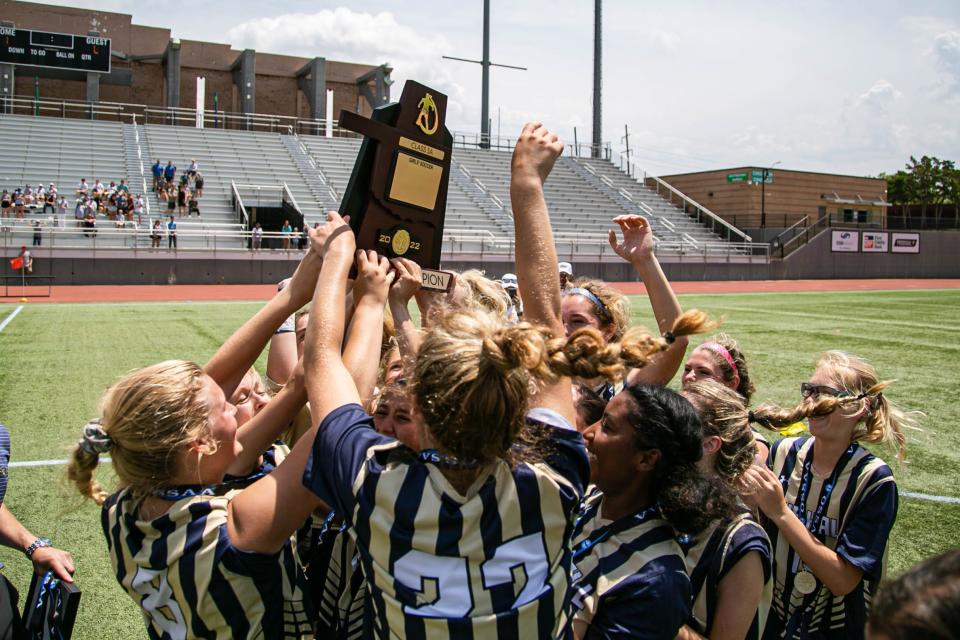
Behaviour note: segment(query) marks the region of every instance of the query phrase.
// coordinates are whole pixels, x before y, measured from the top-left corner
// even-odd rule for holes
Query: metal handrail
[[[142,186],[142,194],[148,194],[143,167],[143,158],[141,145],[140,143],[139,130],[134,117],[133,129],[134,127],[134,136],[137,147],[138,161]],[[150,213],[150,206],[149,197],[144,197],[145,212],[149,217]]]
[[[780,247],[780,254],[781,258],[785,257],[788,252],[786,248],[797,241],[797,247],[801,246],[810,240],[810,233],[812,229],[816,229],[818,234],[822,230],[830,228],[832,220],[832,214],[828,213],[821,217],[812,225],[807,225],[805,232],[797,234],[792,238],[784,243]],[[804,239],[803,243],[799,243],[800,238]],[[822,224],[825,220],[826,224]]]
[[[116,228],[102,221],[100,226],[92,229],[83,227],[42,227],[44,246],[33,248],[43,252],[62,249],[87,249],[137,252],[149,248],[152,226],[148,223],[131,227],[129,222],[124,228]],[[253,233],[238,224],[203,223],[180,219],[176,236],[183,246],[168,250],[185,251],[249,251],[249,241]],[[662,241],[657,244],[657,253],[673,255],[699,255],[717,258],[732,258],[769,259],[770,245],[763,243],[708,242],[692,244],[687,238],[680,241]],[[481,243],[481,252],[488,250],[500,256],[512,255],[515,239],[511,236],[497,236],[487,229],[463,229],[451,228],[444,231],[443,241],[448,251],[455,252],[455,244]],[[593,255],[616,259],[603,233],[592,234],[557,232],[554,237],[558,254],[574,256]],[[8,251],[27,243],[35,228],[26,224],[0,228],[0,249]],[[264,231],[263,239],[292,239],[287,233]],[[167,237],[166,228],[162,227],[160,237]],[[281,251],[299,251],[293,248]],[[469,253],[473,250],[460,248]]]
[[[804,215],[803,217],[785,229],[775,237],[771,242],[771,245],[781,240],[781,238],[792,231],[797,227],[801,225],[806,226],[808,220],[808,216]],[[795,235],[790,237],[794,237],[798,234],[793,234]]]
[[[249,228],[250,224],[248,215],[239,192],[237,184],[232,179],[230,183],[231,195],[235,211],[241,219],[240,221],[244,228]]]
[[[303,211],[300,207],[289,188],[286,182],[283,182],[282,185],[283,192],[289,200],[292,205],[297,212],[303,215]]]
[[[745,242],[752,242],[752,237],[727,222],[702,205],[687,196],[658,177],[649,175],[644,172],[644,181],[651,178],[657,185],[658,194],[661,185],[684,201],[703,213],[714,222],[727,229],[730,233],[734,234],[740,238]]]

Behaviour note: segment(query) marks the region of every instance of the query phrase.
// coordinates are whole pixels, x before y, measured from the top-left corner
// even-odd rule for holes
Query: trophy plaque
[[[390,258],[404,257],[417,262],[423,271],[423,288],[444,291],[449,289],[452,280],[450,272],[439,271],[448,183],[451,164],[452,136],[444,124],[447,100],[445,95],[409,79],[405,84],[399,102],[374,109],[370,119],[345,110],[340,113],[339,126],[365,136],[339,210],[342,215],[348,215],[360,249],[371,249]]]

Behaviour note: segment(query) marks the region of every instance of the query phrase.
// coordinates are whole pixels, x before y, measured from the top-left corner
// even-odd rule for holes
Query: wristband
[[[32,556],[37,549],[45,547],[49,547],[53,546],[51,541],[47,538],[40,537],[36,539],[29,545],[25,551],[26,556],[32,559]]]

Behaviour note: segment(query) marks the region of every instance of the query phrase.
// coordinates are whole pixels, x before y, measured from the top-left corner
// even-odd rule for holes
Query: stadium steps
[[[152,215],[156,215],[156,211],[150,200],[150,191],[152,187],[152,176],[150,165],[144,166],[143,149],[141,143],[143,136],[143,126],[131,124],[123,124],[122,129],[124,144],[126,180],[133,197],[143,194],[147,212]]]
[[[5,114],[0,117],[0,136],[4,141],[0,153],[0,189],[12,189],[42,182],[46,188],[51,182],[55,183],[60,193],[68,198],[72,207],[75,201],[76,186],[83,177],[92,185],[97,177],[107,184],[112,180],[118,183],[127,177],[123,135],[120,123],[11,115]]]
[[[303,180],[321,211],[339,208],[340,198],[336,191],[332,188],[322,170],[307,148],[296,135],[289,135],[281,134],[280,138],[283,145],[291,156]]]
[[[487,190],[472,176],[467,168],[457,160],[454,153],[451,166],[450,182],[457,187],[470,203],[487,218],[479,218],[475,222],[482,224],[486,222],[491,231],[495,230],[501,237],[509,237],[513,232],[513,222],[511,214],[505,208],[504,203],[495,200]],[[464,213],[453,217],[460,226],[470,227],[474,226],[466,212],[467,206],[462,206]],[[451,202],[458,204],[451,196],[452,189],[448,189],[448,206]]]
[[[146,125],[146,132],[150,159],[159,158],[165,164],[166,160],[173,160],[180,173],[188,167],[191,159],[195,158],[204,177],[204,192],[200,202],[202,215],[218,222],[235,222],[231,199],[230,183],[264,186],[279,186],[285,183],[306,217],[311,220],[320,220],[322,209],[313,196],[290,155],[281,142],[279,134],[190,128],[161,125]]]
[[[621,201],[639,203],[641,209],[648,208],[656,215],[672,224],[679,232],[688,234],[698,242],[723,242],[722,238],[690,217],[680,208],[672,204],[657,193],[624,172],[607,160],[584,158],[568,159],[581,167],[586,171],[593,174],[609,191],[618,195]],[[642,215],[651,215],[649,211]]]

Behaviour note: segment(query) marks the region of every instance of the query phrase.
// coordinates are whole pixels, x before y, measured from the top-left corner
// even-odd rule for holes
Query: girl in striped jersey
[[[693,407],[677,393],[660,386],[629,385],[606,406],[603,418],[584,433],[590,455],[590,472],[596,489],[588,495],[574,529],[572,586],[573,594],[573,633],[576,638],[674,638],[690,615],[691,585],[685,569],[683,554],[675,539],[679,532],[699,532],[713,520],[728,516],[733,510],[733,496],[718,483],[707,480],[695,466],[703,454],[701,423]],[[690,311],[680,320],[690,320]]]
[[[897,514],[898,495],[891,469],[859,443],[895,443],[901,460],[906,447],[902,429],[915,420],[892,404],[883,394],[890,382],[880,382],[873,367],[861,358],[832,350],[821,357],[809,382],[800,386],[805,402],[791,415],[783,414],[770,423],[775,427],[808,416],[811,438],[787,438],[778,442],[770,451],[769,469],[753,467],[744,474],[744,497],[758,506],[765,517],[765,524],[774,546],[775,585],[772,614],[765,631],[766,638],[862,638],[872,596],[884,574],[887,540]]]
[[[693,612],[678,637],[688,639],[705,637],[713,639],[730,638],[759,640],[767,618],[772,596],[771,563],[771,546],[768,536],[746,506],[741,503],[733,517],[715,521],[697,535],[680,537],[693,589]],[[757,446],[750,424],[749,415],[741,396],[730,388],[709,380],[686,383],[682,395],[694,406],[703,424],[703,457],[698,465],[705,474],[718,478],[732,489],[755,459]],[[763,416],[769,410],[762,406],[756,411]]]
[[[639,365],[664,343],[631,334],[619,345],[606,346],[598,330],[584,329],[567,339],[561,337],[559,286],[549,220],[543,198],[543,184],[563,146],[540,125],[527,125],[516,146],[511,181],[518,272],[527,317],[544,324],[504,326],[503,319],[476,308],[433,318],[417,353],[409,380],[421,447],[419,454],[373,431],[339,355],[344,281],[353,260],[353,234],[345,227],[337,231],[323,264],[314,307],[307,342],[308,394],[321,435],[303,481],[342,513],[356,542],[371,594],[367,630],[377,637],[441,638],[558,637],[566,631],[572,521],[583,491],[586,462],[581,438],[572,426],[574,415],[569,375],[620,374],[622,354]],[[534,446],[513,448],[529,434],[525,422],[529,407],[545,433],[544,455]],[[387,261],[366,252],[359,252],[359,271],[377,270],[389,282]],[[337,398],[323,391],[337,388]]]
[[[712,380],[737,392],[748,407],[755,389],[749,374],[746,358],[736,341],[728,335],[721,333],[696,346],[683,367],[682,381],[683,389],[691,383],[700,380]],[[756,464],[765,466],[769,451],[768,435],[754,427],[753,432],[757,447]]]
[[[233,335],[204,367],[176,359],[135,371],[113,385],[104,397],[100,421],[89,424],[70,464],[69,474],[81,493],[103,504],[102,524],[117,581],[142,609],[149,638],[297,638],[311,632],[310,614],[302,598],[302,574],[296,562],[290,536],[320,502],[302,486],[301,478],[315,431],[289,454],[283,464],[245,488],[217,496],[219,485],[230,468],[250,469],[267,446],[251,445],[246,452],[238,431],[235,406],[226,401],[277,327],[312,296],[322,258],[315,248],[305,256],[289,285]],[[359,303],[352,324],[361,352],[369,341],[378,346],[385,297]],[[122,488],[109,498],[92,477],[101,453],[109,452]],[[301,373],[245,426],[288,403],[304,387]],[[324,236],[315,236],[315,247],[323,245]],[[351,351],[353,332],[346,351]]]

